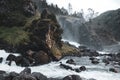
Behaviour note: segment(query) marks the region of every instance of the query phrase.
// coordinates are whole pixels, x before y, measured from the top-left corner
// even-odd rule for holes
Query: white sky
[[[120,8],[120,0],[47,0],[47,2],[51,4],[51,3],[56,4],[61,8],[61,7],[65,7],[63,8],[68,9],[68,4],[71,3],[72,5],[73,11],[80,11],[81,9],[88,10],[86,9],[91,8],[97,12],[101,13],[107,11],[108,10],[112,10]]]

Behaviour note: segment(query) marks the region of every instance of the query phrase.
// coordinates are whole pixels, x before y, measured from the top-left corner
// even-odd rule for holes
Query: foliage
[[[26,17],[18,11],[13,11],[13,12],[1,14],[0,17],[0,26],[5,26],[9,27],[16,26],[23,26],[26,22],[27,17]]]
[[[7,42],[8,44],[13,46],[14,47],[21,44],[24,44],[29,41],[29,33],[24,31],[24,30],[21,29],[23,28],[11,27],[13,28],[0,27],[0,39],[1,39]]]

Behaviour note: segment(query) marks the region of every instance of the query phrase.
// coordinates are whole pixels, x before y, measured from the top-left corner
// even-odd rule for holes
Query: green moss
[[[67,44],[63,43],[61,51],[62,55],[65,55],[74,54],[78,53],[78,49],[74,47]]]
[[[14,47],[20,44],[24,44],[28,42],[29,40],[29,33],[24,31],[23,29],[22,31],[22,28],[15,27],[9,28],[4,27],[0,27],[0,39],[1,39],[6,42],[10,45],[12,45]]]

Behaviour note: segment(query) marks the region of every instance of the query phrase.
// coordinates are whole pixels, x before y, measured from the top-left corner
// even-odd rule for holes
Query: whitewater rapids
[[[67,57],[63,59],[58,62],[52,62],[48,64],[42,65],[40,66],[30,67],[33,73],[34,72],[39,72],[45,75],[50,78],[50,77],[55,78],[62,78],[68,75],[76,74],[87,79],[93,78],[97,80],[120,80],[120,73],[116,73],[110,72],[108,71],[109,67],[107,67],[103,64],[105,63],[101,63],[97,65],[95,65],[91,64],[88,57],[80,57],[82,58],[76,57]],[[11,66],[7,65],[6,62],[6,57],[11,53],[7,53],[3,50],[0,50],[0,57],[3,57],[3,61],[4,62],[0,63],[0,70],[3,70],[9,72],[14,71],[18,73],[22,71],[24,68],[25,67],[16,66],[14,62],[13,62]],[[66,70],[62,68],[61,69],[59,65],[61,61],[62,63],[66,64],[66,60],[71,59],[71,58],[74,59],[77,64],[76,66],[72,65],[71,66],[75,68],[78,67],[82,66],[82,65],[86,66],[87,70],[79,73],[69,70]],[[17,53],[16,56],[18,55]]]

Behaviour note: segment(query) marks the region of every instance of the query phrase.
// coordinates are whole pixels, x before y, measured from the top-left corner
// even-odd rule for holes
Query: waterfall
[[[84,22],[84,19],[76,18],[77,17],[63,16],[57,16],[57,21],[58,19],[59,23],[63,29],[64,31],[62,35],[62,37],[63,39],[75,42],[79,42],[80,35],[79,34],[80,25]]]

